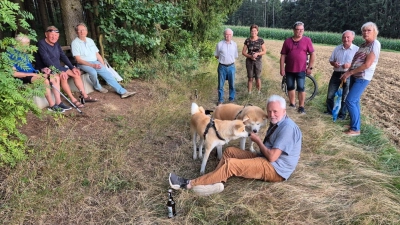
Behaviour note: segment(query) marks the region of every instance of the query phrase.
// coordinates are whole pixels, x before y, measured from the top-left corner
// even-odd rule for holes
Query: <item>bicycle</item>
[[[315,79],[312,75],[306,75],[305,82],[305,91],[306,95],[305,102],[311,101],[317,94],[318,92],[318,85]],[[282,77],[282,79],[281,88],[284,93],[285,91],[286,96],[288,96],[286,80],[286,75]]]

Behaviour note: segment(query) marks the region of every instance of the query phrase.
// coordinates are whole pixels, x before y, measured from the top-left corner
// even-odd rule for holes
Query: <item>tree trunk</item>
[[[41,20],[41,22],[43,30],[45,30],[49,25],[49,21],[47,12],[46,7],[45,0],[37,0],[37,3],[39,11],[40,19],[39,18],[35,18]]]
[[[62,17],[66,39],[66,45],[70,45],[72,41],[76,36],[75,27],[78,23],[83,22],[83,9],[80,0],[60,0],[60,4],[62,13]]]

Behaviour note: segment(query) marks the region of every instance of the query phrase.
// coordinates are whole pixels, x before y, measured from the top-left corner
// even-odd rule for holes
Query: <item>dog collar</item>
[[[204,139],[206,139],[206,135],[208,132],[208,131],[211,127],[214,128],[215,131],[218,138],[221,140],[225,141],[226,140],[222,138],[218,132],[215,126],[214,120],[211,118],[209,123],[208,123],[203,135]]]

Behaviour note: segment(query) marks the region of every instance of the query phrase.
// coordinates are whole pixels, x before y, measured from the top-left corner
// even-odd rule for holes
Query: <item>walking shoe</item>
[[[136,92],[130,92],[129,91],[125,92],[125,93],[121,95],[121,98],[126,98],[132,96],[136,94]]]
[[[58,106],[66,111],[71,109],[73,108],[66,105],[62,102],[58,105]]]
[[[348,136],[359,136],[360,135],[360,131],[354,131],[350,129],[350,130],[344,132],[344,134],[346,134]]]
[[[299,107],[298,109],[298,113],[302,114],[306,114],[304,107]]]
[[[190,180],[180,177],[173,173],[170,173],[169,176],[169,182],[172,189],[178,190],[182,188],[182,189],[186,189],[187,185],[187,183],[188,185]]]
[[[337,119],[340,120],[345,120],[346,118],[346,116],[344,115],[339,115]]]
[[[289,104],[289,108],[296,109],[296,105],[291,103]]]
[[[53,105],[53,106],[48,108],[49,112],[50,111],[61,113],[64,113],[65,111],[65,110],[57,105]]]
[[[100,90],[96,90],[99,92],[103,93],[107,93],[108,91],[109,90],[102,87]]]
[[[223,183],[214,183],[216,184],[206,185],[198,185],[194,186],[191,188],[197,195],[202,196],[210,196],[208,195],[219,193],[223,191],[224,190],[224,186]]]

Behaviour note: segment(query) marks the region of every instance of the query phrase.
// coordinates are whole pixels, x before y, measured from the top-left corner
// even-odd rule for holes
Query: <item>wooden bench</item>
[[[83,83],[85,92],[88,94],[94,91],[93,84],[89,77],[89,74],[81,70],[81,76]],[[34,96],[33,99],[34,103],[41,109],[42,109],[49,106],[48,102],[45,97]],[[72,92],[80,92],[74,83],[72,78],[68,78],[68,83],[70,87]],[[70,59],[72,56],[70,46],[62,46],[62,50],[66,52],[66,54]],[[67,103],[65,99],[61,96],[61,100]],[[52,93],[52,97],[54,101],[54,97]]]

